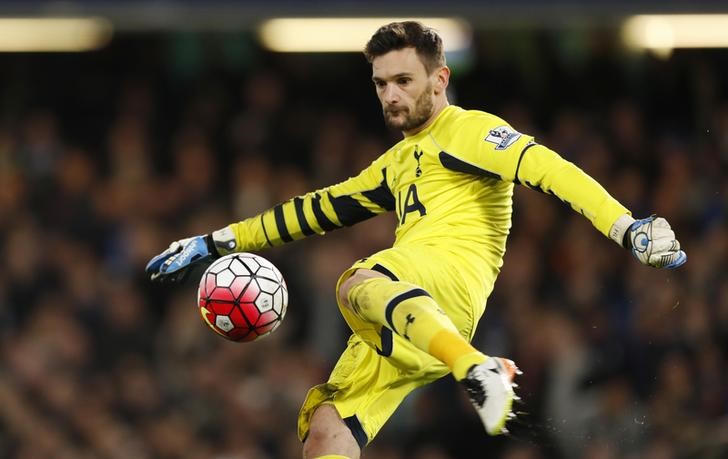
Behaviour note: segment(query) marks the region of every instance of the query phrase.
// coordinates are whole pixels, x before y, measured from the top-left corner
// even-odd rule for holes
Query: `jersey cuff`
[[[628,214],[623,214],[617,219],[611,227],[609,231],[609,237],[618,244],[624,248],[624,238],[629,228],[636,220]]]
[[[234,252],[237,247],[237,241],[234,233],[230,226],[225,227],[210,233],[212,243],[210,249],[212,253],[213,249],[218,256],[226,255]]]

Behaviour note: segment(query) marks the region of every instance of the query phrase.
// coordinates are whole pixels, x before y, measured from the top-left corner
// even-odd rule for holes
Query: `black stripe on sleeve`
[[[273,245],[271,242],[266,229],[264,219],[264,213],[261,213],[260,217],[262,229],[263,229],[263,232],[266,239],[267,244],[272,247]]]
[[[301,197],[296,197],[293,201],[295,209],[298,222],[304,235],[309,236],[315,234],[305,217],[304,209],[303,208],[304,201]]]
[[[282,241],[287,242],[292,242],[293,240],[287,228],[282,204],[277,204],[273,209],[275,218],[276,226]]]
[[[469,174],[501,180],[501,176],[492,172],[488,171],[477,166],[466,162],[442,150],[439,154],[439,159],[441,163],[445,168],[458,172],[467,173]]]
[[[395,200],[393,195],[387,184],[386,177],[387,169],[382,168],[383,179],[380,185],[375,189],[362,192],[364,196],[375,204],[388,211],[394,210],[395,206]]]
[[[521,183],[518,177],[518,173],[520,168],[521,162],[526,151],[537,144],[535,142],[531,142],[525,146],[520,155],[519,158],[515,172],[514,177],[514,183],[519,184]]]
[[[340,222],[345,226],[350,226],[362,221],[370,218],[376,215],[365,207],[352,197],[348,195],[338,197],[334,197],[329,193],[329,198]]]
[[[314,214],[320,227],[325,231],[330,231],[335,229],[339,227],[331,221],[326,215],[322,209],[320,201],[323,197],[317,193],[312,197],[312,206]]]
[[[361,193],[364,196],[375,204],[388,211],[394,210],[395,206],[395,202],[394,197],[389,189],[385,185],[376,188],[372,190],[368,190]]]

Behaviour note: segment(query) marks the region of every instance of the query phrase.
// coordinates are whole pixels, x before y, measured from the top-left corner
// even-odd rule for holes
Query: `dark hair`
[[[438,34],[432,29],[416,21],[404,21],[402,22],[393,22],[380,27],[367,43],[363,53],[370,64],[375,58],[383,55],[391,51],[411,47],[415,49],[429,75],[437,68],[445,65],[442,41]]]

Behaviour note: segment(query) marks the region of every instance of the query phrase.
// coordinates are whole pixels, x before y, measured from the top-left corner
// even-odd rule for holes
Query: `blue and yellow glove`
[[[144,269],[152,281],[167,282],[184,282],[192,273],[201,272],[214,260],[225,254],[235,252],[236,242],[234,235],[230,229],[227,227],[209,234],[195,236],[172,242],[168,248],[150,260]]]
[[[653,216],[635,221],[630,215],[623,215],[614,224],[610,232],[610,237],[624,247],[630,250],[633,256],[642,264],[658,268],[672,269],[682,266],[687,260],[687,255],[681,248],[670,225],[664,218]]]

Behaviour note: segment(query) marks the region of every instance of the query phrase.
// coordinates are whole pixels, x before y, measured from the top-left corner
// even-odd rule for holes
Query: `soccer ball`
[[[288,293],[286,284],[279,270],[267,259],[251,253],[234,253],[220,258],[212,263],[203,274],[198,289],[198,304],[201,317],[210,328],[222,337],[234,341],[254,341],[271,333],[279,326],[285,315],[288,301]]]

